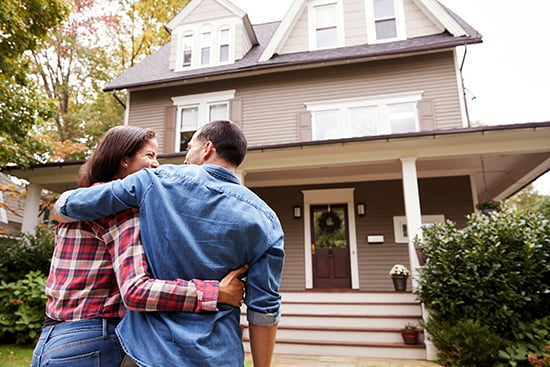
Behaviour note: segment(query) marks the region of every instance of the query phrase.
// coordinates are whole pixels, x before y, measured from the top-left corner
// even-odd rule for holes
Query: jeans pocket
[[[100,354],[99,350],[94,352],[87,353],[85,354],[72,356],[64,358],[52,358],[47,362],[46,366],[63,366],[94,367],[100,367]]]

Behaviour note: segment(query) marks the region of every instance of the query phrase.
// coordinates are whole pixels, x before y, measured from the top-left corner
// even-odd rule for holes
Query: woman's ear
[[[128,163],[126,158],[122,159],[120,164],[123,168],[127,168],[128,167]]]

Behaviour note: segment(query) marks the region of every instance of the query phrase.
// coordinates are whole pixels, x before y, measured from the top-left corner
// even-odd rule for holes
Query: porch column
[[[27,187],[27,195],[25,201],[22,228],[22,232],[33,234],[35,234],[35,228],[38,224],[38,220],[40,201],[40,197],[42,188],[43,187],[37,184],[28,184]]]
[[[422,226],[421,217],[421,212],[416,167],[416,157],[408,157],[406,158],[401,158],[402,165],[403,185],[405,211],[408,236],[408,247],[412,285],[413,289],[416,289],[418,285],[418,271],[419,263],[414,244],[414,237],[422,235],[421,226]]]
[[[245,171],[241,169],[237,169],[235,172],[235,173],[237,177],[240,181],[242,185],[246,186],[245,183],[245,181],[246,171]]]

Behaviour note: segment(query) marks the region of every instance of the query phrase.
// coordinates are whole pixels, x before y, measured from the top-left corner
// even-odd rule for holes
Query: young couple
[[[246,155],[246,139],[237,125],[229,121],[214,121],[199,128],[189,144],[185,165],[168,165],[159,167],[156,159],[158,144],[153,132],[133,127],[117,127],[108,132],[79,175],[79,185],[84,188],[63,193],[55,208],[64,220],[82,220],[59,225],[52,265],[46,289],[48,300],[45,325],[34,353],[32,366],[59,365],[84,366],[119,366],[125,352],[138,366],[243,366],[244,360],[240,324],[240,307],[244,284],[237,278],[246,271],[246,304],[254,366],[270,366],[280,312],[279,286],[284,258],[282,229],[274,212],[258,197],[239,183],[234,171]]]

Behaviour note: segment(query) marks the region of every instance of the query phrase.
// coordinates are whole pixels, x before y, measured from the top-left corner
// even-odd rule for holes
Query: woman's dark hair
[[[203,125],[197,135],[197,139],[205,142],[207,141],[211,141],[215,148],[218,155],[224,160],[237,166],[241,164],[245,157],[247,150],[247,141],[242,131],[236,123],[226,120],[216,120]]]
[[[78,176],[78,187],[87,187],[99,182],[107,182],[116,178],[121,168],[120,163],[126,157],[132,157],[150,140],[156,137],[156,133],[150,129],[146,129],[130,126],[118,126],[111,129],[106,133],[97,147],[91,156],[80,169]]]

